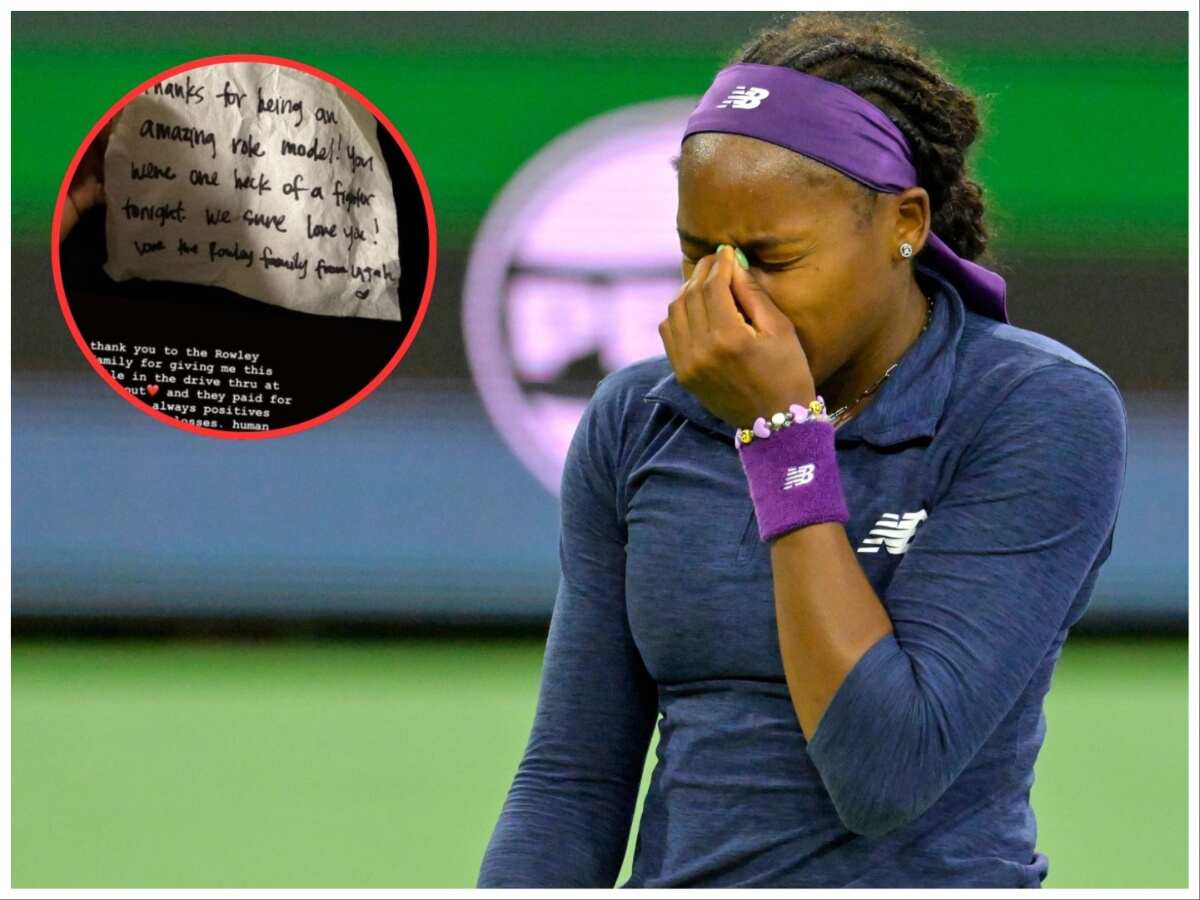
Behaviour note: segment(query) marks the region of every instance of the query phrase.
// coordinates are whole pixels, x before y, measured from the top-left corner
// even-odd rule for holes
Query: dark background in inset
[[[188,361],[184,347],[206,349],[208,356],[193,361],[214,363],[215,348],[261,353],[256,366],[271,369],[272,375],[246,375],[257,383],[279,382],[278,393],[293,398],[290,405],[272,405],[269,419],[224,414],[201,416],[205,403],[192,397],[199,410],[186,419],[213,418],[226,430],[232,419],[268,423],[273,431],[303,422],[333,410],[364,388],[390,362],[414,323],[428,272],[429,235],[426,211],[416,176],[387,129],[377,122],[377,138],[392,181],[400,245],[401,273],[398,287],[402,321],[305,313],[249,298],[219,286],[137,279],[115,282],[101,269],[106,259],[104,206],[90,209],[62,243],[61,256],[64,287],[70,309],[84,341],[158,347],[167,345],[180,349],[180,360]],[[229,388],[212,388],[228,395],[222,406],[232,406]],[[152,407],[155,399],[138,397],[138,401]]]

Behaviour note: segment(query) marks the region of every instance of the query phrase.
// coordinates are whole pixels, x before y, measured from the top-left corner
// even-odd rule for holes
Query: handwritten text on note
[[[105,157],[107,272],[114,280],[140,278],[217,285],[261,301],[314,314],[399,320],[399,239],[391,179],[376,138],[375,118],[353,99],[318,77],[279,65],[239,62],[196,68],[156,84],[123,108],[114,124]]]

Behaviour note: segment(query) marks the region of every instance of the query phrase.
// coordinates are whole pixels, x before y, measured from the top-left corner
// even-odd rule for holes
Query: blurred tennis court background
[[[470,886],[533,717],[543,637],[557,579],[557,502],[490,423],[463,347],[463,280],[481,220],[520,166],[568,129],[632,103],[699,94],[726,55],[771,17],[763,14],[16,14],[12,15],[13,241],[13,758],[12,858],[14,887]],[[1108,371],[1123,389],[1131,417],[1129,476],[1115,545],[1089,613],[1068,643],[1047,702],[1048,732],[1033,797],[1051,887],[1178,887],[1186,885],[1187,349],[1187,35],[1185,13],[943,13],[908,16],[966,86],[989,95],[985,138],[977,156],[1015,323],[1063,340]],[[55,192],[80,139],[116,99],[152,74],[192,58],[235,51],[269,53],[316,65],[358,89],[394,121],[421,164],[436,207],[439,243],[437,284],[420,334],[390,380],[350,412],[305,435],[248,443],[202,440],[139,415],[99,380],[71,340],[53,293],[47,244]],[[294,640],[297,631],[343,639]]]

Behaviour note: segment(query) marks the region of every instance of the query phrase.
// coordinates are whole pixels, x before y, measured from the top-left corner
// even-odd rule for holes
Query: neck
[[[852,404],[862,393],[873,385],[893,363],[897,362],[914,343],[924,328],[928,303],[914,278],[908,284],[903,302],[894,304],[895,314],[884,319],[852,358],[818,386],[818,392],[824,399],[827,410],[832,414],[846,404]],[[847,419],[856,415],[872,401],[874,393],[843,414]]]

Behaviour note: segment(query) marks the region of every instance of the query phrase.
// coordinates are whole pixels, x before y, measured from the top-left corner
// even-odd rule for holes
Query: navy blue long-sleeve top
[[[644,803],[628,887],[1040,887],[1048,871],[1029,797],[1046,725],[1042,704],[1067,632],[1086,610],[1099,568],[1109,555],[1125,476],[1126,416],[1120,392],[1104,371],[1054,339],[976,314],[940,275],[918,264],[917,277],[934,301],[933,319],[865,409],[835,432],[838,465],[850,515],[845,534],[895,628],[869,648],[841,683],[810,740],[805,740],[788,693],[778,641],[769,545],[761,542],[732,431],[678,383],[665,355],[628,365],[601,380],[574,434],[562,478],[561,569],[532,731],[480,868],[478,887],[613,887],[622,865],[650,737],[658,724],[657,760]]]

